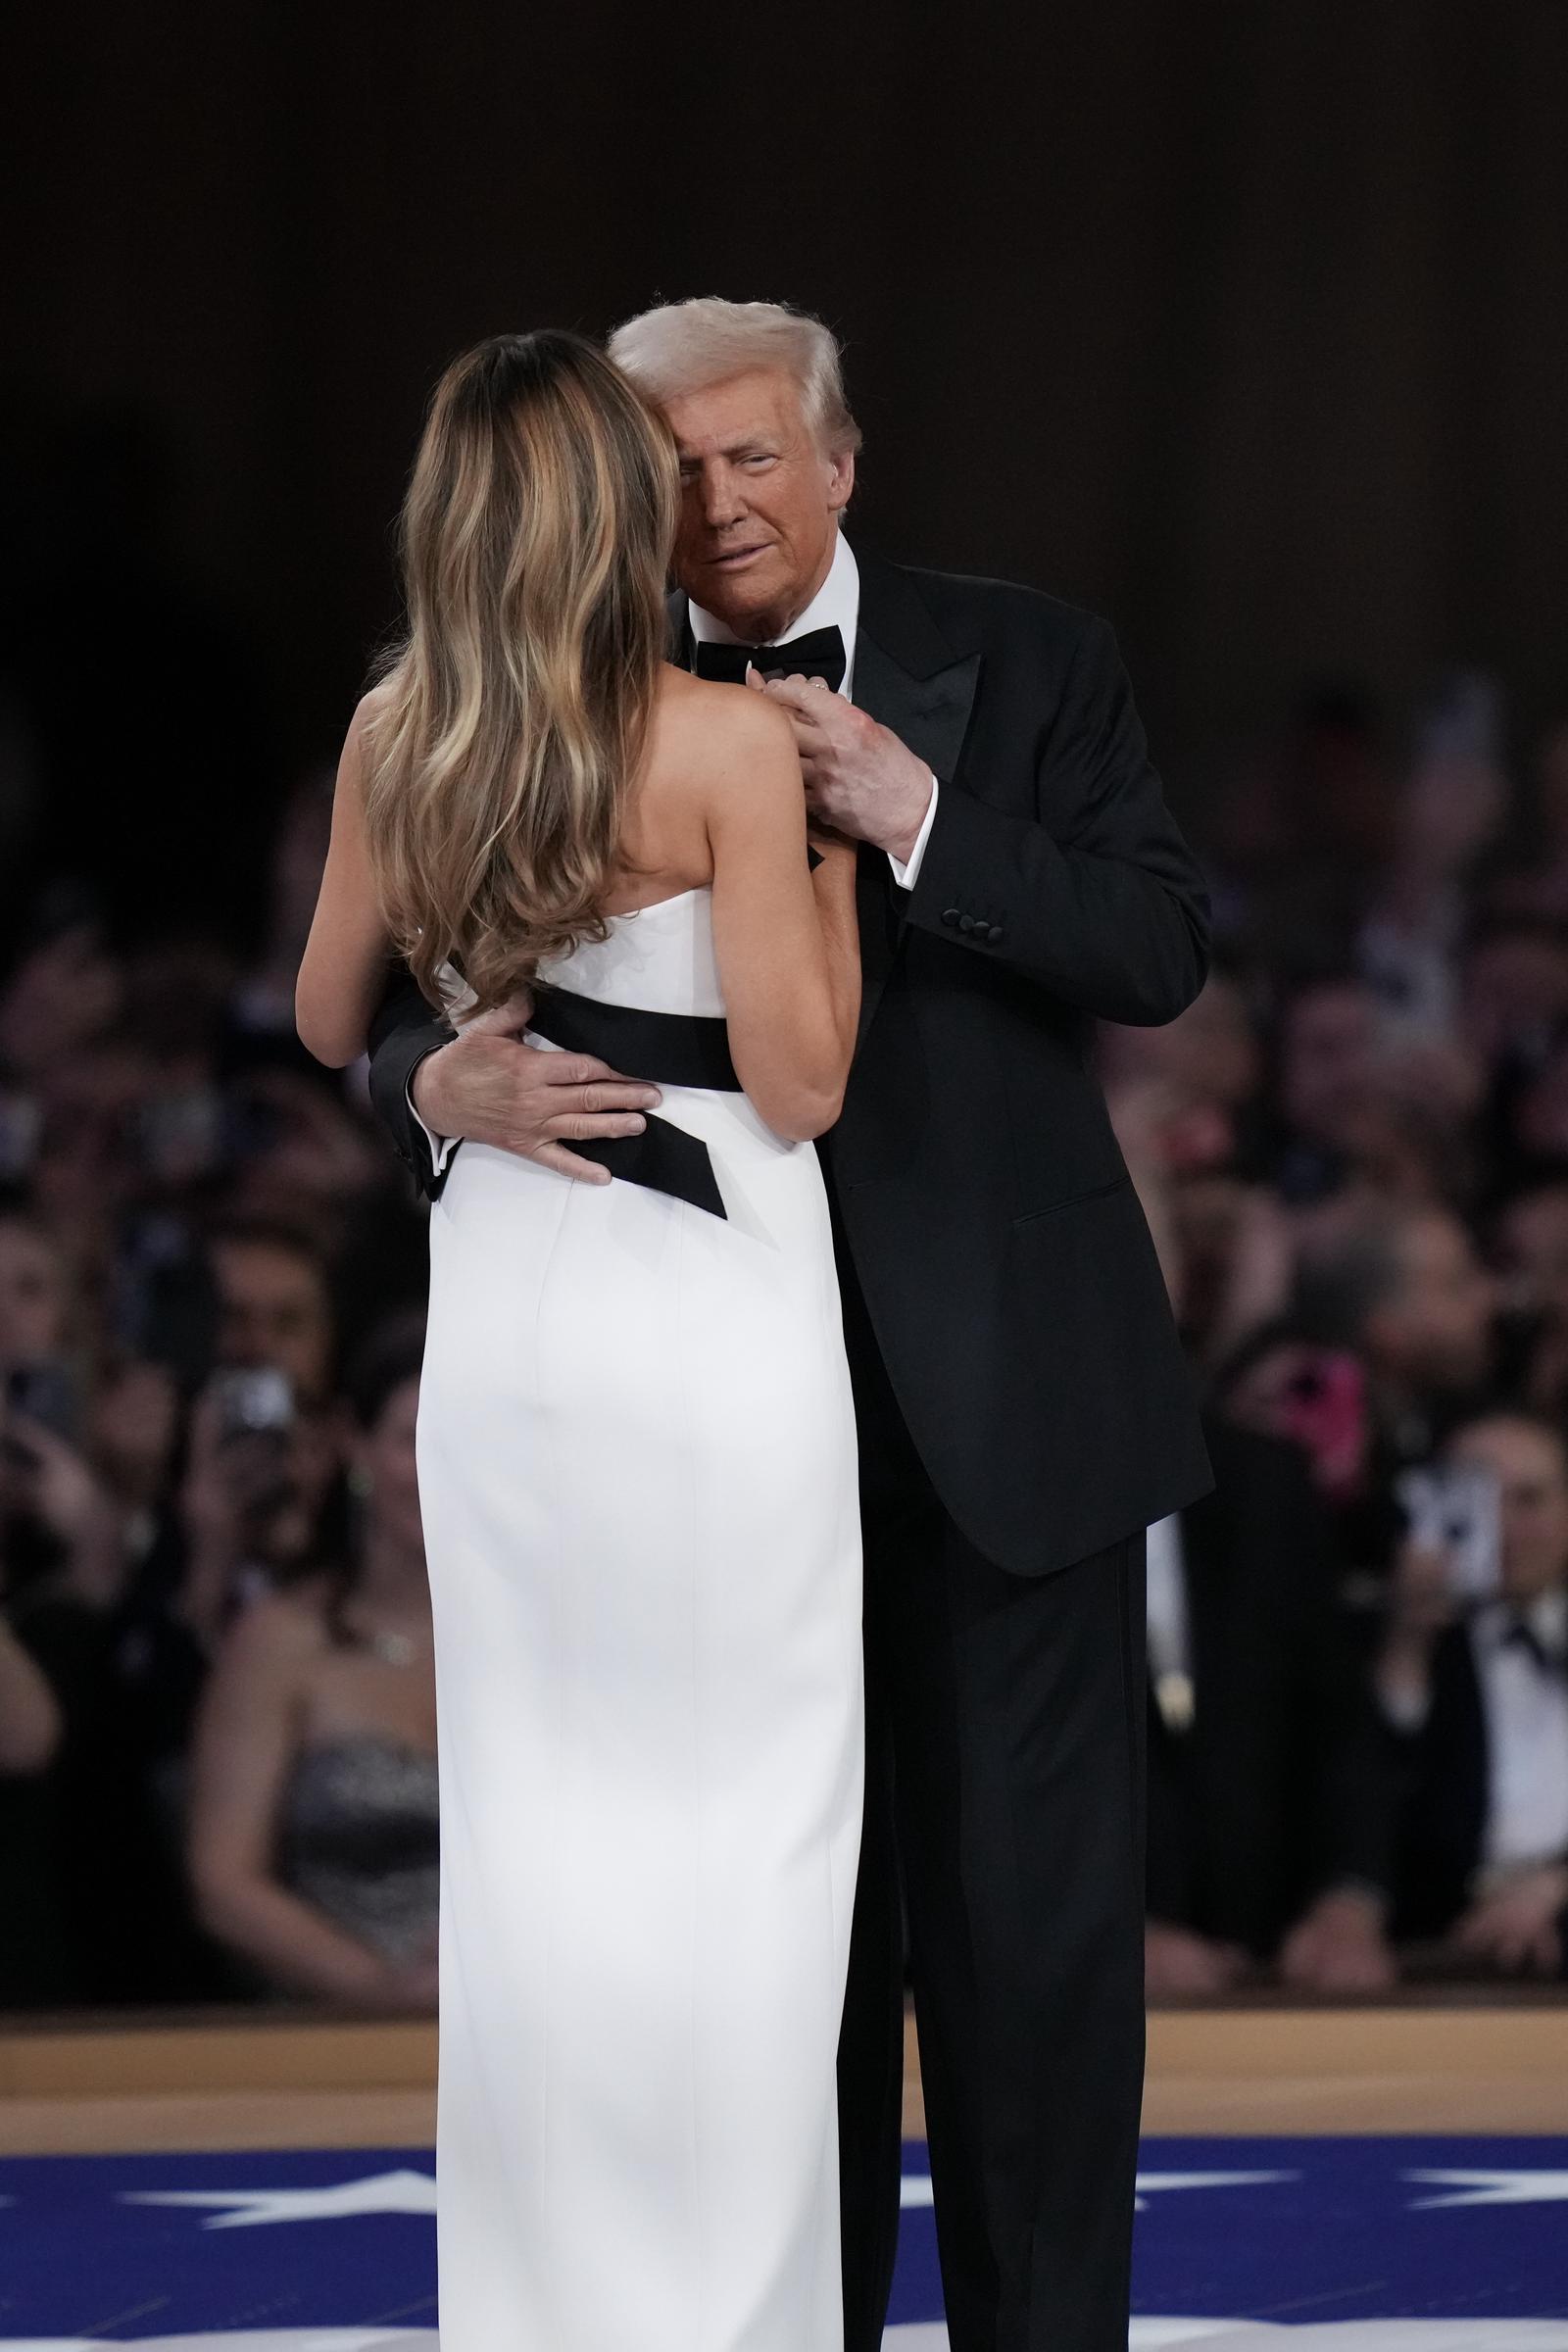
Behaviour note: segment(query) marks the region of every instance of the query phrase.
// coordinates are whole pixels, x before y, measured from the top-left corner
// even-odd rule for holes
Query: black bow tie
[[[1562,1674],[1568,1666],[1568,1660],[1560,1653],[1546,1645],[1528,1617],[1516,1613],[1501,1635],[1502,1646],[1517,1646],[1525,1650],[1533,1659],[1538,1669],[1546,1675]]]
[[[699,677],[743,684],[749,663],[764,674],[800,674],[822,677],[836,692],[846,675],[847,660],[842,633],[836,625],[812,631],[783,644],[759,646],[701,640],[695,642],[695,670]]]

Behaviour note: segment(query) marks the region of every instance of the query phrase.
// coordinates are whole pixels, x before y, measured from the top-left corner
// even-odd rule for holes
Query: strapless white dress
[[[826,1199],[814,1148],[773,1136],[741,1093],[665,1085],[662,1115],[707,1144],[726,1216],[627,1180],[592,1188],[471,1139],[459,1144],[430,1217],[430,1304],[416,1450],[435,1628],[441,1852],[437,2236],[440,2333],[446,2352],[837,2352],[842,2342],[835,2070],[862,1805],[860,1554],[854,1419]],[[574,997],[694,1018],[722,1014],[708,892],[700,889],[612,921],[610,938],[551,968]]]

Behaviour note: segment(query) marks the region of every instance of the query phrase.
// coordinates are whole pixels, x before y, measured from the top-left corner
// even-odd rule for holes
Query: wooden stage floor
[[[431,2145],[434,2126],[435,2030],[430,2022],[336,2019],[299,2010],[231,2011],[172,2019],[169,2015],[0,2018],[0,2154]],[[1425,2000],[1420,2005],[1161,2009],[1151,2014],[1145,2129],[1155,2134],[1568,2133],[1568,2001],[1524,1994]],[[906,2135],[923,2136],[917,2046],[909,2024]]]

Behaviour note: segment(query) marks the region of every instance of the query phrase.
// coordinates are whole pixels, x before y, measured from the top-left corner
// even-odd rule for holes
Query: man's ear
[[[828,504],[831,512],[842,513],[848,505],[854,488],[856,460],[854,451],[847,451],[832,459],[832,471],[830,475]]]

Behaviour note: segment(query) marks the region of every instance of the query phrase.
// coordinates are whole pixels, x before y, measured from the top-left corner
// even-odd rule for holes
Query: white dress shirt
[[[859,570],[847,540],[839,530],[828,574],[807,609],[780,638],[755,642],[780,643],[831,625],[839,629],[845,647],[846,668],[839,692],[852,701],[859,601]],[[930,798],[922,823],[906,863],[887,854],[896,884],[910,891],[914,886],[934,820],[940,785],[933,772]],[[694,639],[699,642],[746,643],[712,613],[691,602],[689,619]],[[420,1117],[412,1099],[412,1072],[407,1094],[411,1111],[430,1143],[435,1173],[444,1166],[454,1139],[439,1139]]]
[[[842,636],[846,659],[845,674],[838,691],[852,702],[859,606],[859,573],[851,546],[839,530],[829,570],[815,597],[782,636],[754,642],[776,645],[823,628],[836,627]],[[905,889],[913,889],[933,822],[940,786],[933,772],[931,795],[922,823],[906,864],[887,855],[896,882]],[[695,642],[747,643],[713,614],[692,602],[689,606],[689,620]]]
[[[1147,1531],[1147,1627],[1149,1674],[1160,1714],[1171,1732],[1188,1731],[1194,1718],[1195,1695],[1187,1576],[1180,1516],[1178,1512],[1150,1525]]]
[[[1469,1628],[1487,1729],[1490,1785],[1484,1863],[1495,1869],[1561,1860],[1568,1852],[1568,1676],[1542,1663],[1524,1644],[1504,1639],[1515,1612],[1495,1604],[1476,1613]],[[1548,1654],[1561,1658],[1568,1649],[1568,1592],[1544,1593],[1521,1613]]]
[[[1477,1610],[1466,1627],[1480,1695],[1488,1757],[1487,1815],[1482,1867],[1504,1871],[1568,1855],[1568,1676],[1542,1664],[1527,1647],[1506,1638],[1511,1625],[1521,1614],[1546,1652],[1561,1658],[1568,1645],[1568,1592],[1546,1593],[1522,1611],[1497,1601]],[[1424,1688],[1379,1689],[1378,1697],[1386,1718],[1406,1737],[1418,1733],[1431,1710],[1431,1685]]]

